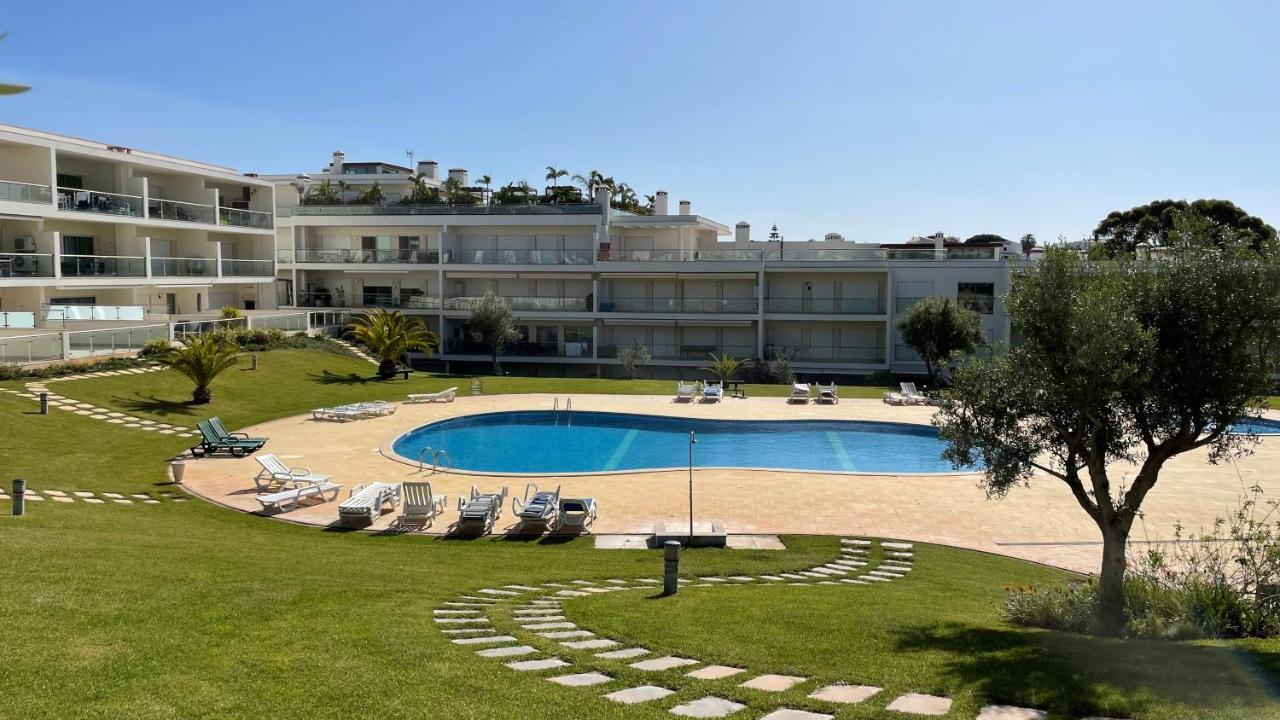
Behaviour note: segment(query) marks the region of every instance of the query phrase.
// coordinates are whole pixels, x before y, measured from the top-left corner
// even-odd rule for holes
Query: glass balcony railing
[[[210,205],[155,198],[147,198],[148,218],[185,222],[213,224],[215,216],[214,207]]]
[[[0,252],[0,279],[11,278],[44,277],[52,277],[54,273],[53,255],[49,254],[25,253],[10,253]]]
[[[871,347],[849,346],[838,347],[806,346],[793,351],[789,354],[790,360],[804,362],[828,362],[849,363],[880,364],[885,362],[885,349],[881,347]],[[772,352],[765,353],[772,356],[776,354]]]
[[[245,277],[252,276],[257,277],[274,275],[274,265],[271,260],[241,259],[222,259],[222,276],[227,277]]]
[[[114,329],[76,331],[66,333],[69,343],[69,349],[72,355],[86,355],[91,356],[141,350],[147,341],[154,339],[168,340],[169,334],[169,326],[165,324],[156,324]]]
[[[439,310],[440,300],[436,295],[413,295],[402,293],[398,295],[383,293],[366,292],[357,294],[352,298],[348,298],[345,293],[340,296],[331,291],[323,292],[299,293],[297,299],[298,307],[347,307],[351,308],[372,307],[383,307],[419,310]]]
[[[219,223],[223,225],[264,229],[272,228],[272,213],[268,212],[223,207],[218,209]]]
[[[827,298],[805,297],[775,297],[767,298],[766,306],[767,312],[780,313],[811,314],[881,314],[885,312],[884,301],[879,298]]]
[[[303,205],[279,209],[280,215],[309,216],[401,215],[567,215],[600,214],[601,205],[591,203],[483,205],[468,204],[464,205],[402,205],[393,203],[381,205]]]
[[[0,181],[0,201],[7,201],[52,204],[52,191],[50,186],[13,181]]]
[[[599,308],[600,312],[682,313],[755,313],[758,309],[758,301],[754,298],[651,298],[611,297],[599,299]]]
[[[763,251],[756,249],[695,249],[691,250],[669,249],[646,249],[634,250],[612,249],[610,250],[601,250],[599,260],[609,262],[674,262],[697,261],[740,262],[757,261],[763,260]]]
[[[216,260],[211,258],[165,257],[152,257],[151,262],[151,272],[154,277],[216,277]]]
[[[62,332],[18,336],[0,337],[0,365],[30,363],[58,360],[63,359],[63,347]]]
[[[549,250],[525,249],[464,249],[446,251],[445,263],[462,264],[524,265],[592,265],[593,250],[587,249]]]
[[[20,329],[29,329],[35,327],[36,316],[34,312],[22,311],[0,311],[0,328],[9,329],[15,328]]]
[[[560,311],[583,312],[592,310],[586,297],[545,297],[523,296],[502,296],[502,299],[510,309],[517,311]],[[443,307],[447,310],[471,310],[482,300],[483,296],[469,296],[448,298],[444,299]]]
[[[135,217],[141,217],[143,213],[143,201],[142,196],[60,187],[56,190],[58,194],[58,209],[63,210]]]
[[[401,264],[434,264],[439,262],[440,254],[438,250],[430,249],[301,249],[293,251],[280,251],[280,262],[315,263]]]
[[[640,343],[648,349],[653,359],[696,361],[708,361],[711,354],[731,356],[737,358],[753,358],[757,352],[754,345],[678,344],[650,344]],[[619,350],[633,346],[634,342],[622,342],[608,345],[601,345],[599,349],[599,358],[616,358]]]
[[[575,342],[547,342],[519,341],[507,344],[502,353],[504,357],[592,357],[591,341]],[[445,341],[444,349],[445,353],[457,355],[477,355],[487,357],[492,353],[488,344],[466,339],[451,338]]]
[[[130,256],[66,255],[62,255],[60,261],[61,277],[145,277],[145,258]]]

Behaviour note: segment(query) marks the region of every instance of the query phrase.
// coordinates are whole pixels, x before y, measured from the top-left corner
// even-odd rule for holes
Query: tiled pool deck
[[[723,520],[731,533],[852,534],[938,543],[998,553],[1085,572],[1095,570],[1102,555],[1095,528],[1060,481],[1045,476],[999,500],[988,500],[975,475],[918,476],[864,475],[709,469],[695,471],[695,505],[698,521]],[[551,409],[551,395],[460,396],[455,403],[401,405],[394,415],[345,423],[317,422],[301,415],[246,428],[252,435],[272,438],[266,448],[289,464],[329,475],[343,486],[342,499],[353,486],[373,481],[396,482],[429,479],[435,492],[449,494],[449,509],[427,533],[446,533],[456,516],[455,498],[474,485],[487,492],[508,484],[513,495],[523,494],[525,479],[425,472],[383,456],[379,449],[397,434],[425,423],[458,415],[506,410]],[[1145,518],[1135,526],[1134,539],[1168,539],[1177,523],[1194,532],[1235,507],[1245,488],[1257,482],[1271,499],[1280,496],[1280,437],[1263,439],[1252,454],[1236,463],[1209,465],[1206,451],[1192,452],[1169,463],[1145,505]],[[649,534],[655,521],[678,522],[687,516],[687,470],[535,479],[543,488],[560,484],[564,495],[595,497],[601,510],[595,534]],[[574,395],[574,409],[728,419],[855,419],[928,424],[932,408],[887,406],[877,400],[845,399],[835,406],[789,405],[781,398],[727,399],[718,404],[676,404],[666,397]],[[218,458],[188,462],[185,483],[190,490],[212,501],[245,511],[260,512],[252,479],[261,467],[251,458]],[[325,527],[337,521],[337,501],[290,510],[278,518]],[[398,513],[386,513],[370,529],[388,528]],[[497,531],[513,523],[508,504]]]

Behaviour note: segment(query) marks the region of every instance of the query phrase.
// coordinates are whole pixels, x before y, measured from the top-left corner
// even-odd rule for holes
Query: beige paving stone
[[[949,698],[917,693],[910,693],[900,696],[887,705],[887,709],[910,714],[935,716],[946,715],[950,710],[952,702]]]
[[[490,658],[507,657],[516,657],[536,653],[537,649],[528,645],[520,645],[485,649],[475,652],[478,656]]]
[[[84,502],[91,504],[105,504],[105,500],[97,498],[85,498]]]
[[[679,705],[669,710],[673,714],[686,717],[703,718],[714,718],[725,717],[743,709],[745,705],[725,699],[712,696],[703,698]]]
[[[1048,720],[1048,712],[1041,710],[1014,706],[1000,705],[987,705],[982,708],[976,720]]]
[[[74,501],[72,498],[63,496],[51,496],[50,499],[56,502],[67,503],[73,503]]]
[[[644,648],[634,647],[596,653],[595,656],[604,659],[612,660],[619,659],[628,659],[645,655],[652,652]]]
[[[745,672],[744,668],[721,665],[709,665],[685,674],[689,677],[705,680],[715,680],[725,678]]]
[[[553,657],[542,659],[510,662],[505,664],[511,669],[524,672],[539,671],[559,668],[568,666],[570,664],[558,658]]]
[[[453,639],[451,642],[461,645],[502,644],[512,643],[516,641],[516,638],[506,635],[490,635],[488,636],[483,636],[460,638]]]
[[[822,688],[812,693],[807,697],[828,702],[844,704],[854,704],[859,703],[881,692],[882,688],[873,686],[853,685],[830,685]]]
[[[630,667],[641,670],[650,671],[661,671],[684,666],[700,664],[696,660],[674,656],[666,656],[632,663]]]
[[[613,640],[605,638],[597,638],[588,640],[566,641],[559,643],[565,647],[576,650],[587,650],[600,649],[617,646],[619,643]]]
[[[762,716],[760,720],[834,720],[834,716],[829,714],[818,713],[796,709],[788,708],[781,708]]]
[[[597,685],[610,682],[614,679],[608,675],[596,672],[583,673],[566,675],[547,678],[549,681],[566,686],[573,687],[584,687]]]
[[[774,674],[764,674],[741,683],[740,687],[770,692],[783,692],[805,681],[803,677]]]
[[[606,694],[605,699],[624,704],[634,704],[644,702],[649,702],[662,699],[674,693],[676,691],[661,687],[649,685],[642,685]]]

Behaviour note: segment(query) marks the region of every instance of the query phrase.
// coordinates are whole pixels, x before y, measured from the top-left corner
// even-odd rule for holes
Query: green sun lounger
[[[230,452],[233,456],[241,457],[260,449],[265,443],[265,439],[243,438],[238,438],[218,433],[214,428],[210,420],[197,422],[197,427],[202,437],[202,442],[190,448],[192,455],[198,457],[209,455],[222,451]]]
[[[259,447],[267,442],[268,438],[250,438],[246,433],[232,432],[227,431],[220,418],[216,416],[210,418],[208,421],[211,427],[220,437],[230,440],[245,440],[259,443]]]

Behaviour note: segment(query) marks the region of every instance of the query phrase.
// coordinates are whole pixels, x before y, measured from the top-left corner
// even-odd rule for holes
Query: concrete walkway
[[[723,520],[731,533],[773,534],[790,533],[895,537],[988,551],[1084,572],[1096,570],[1102,556],[1096,529],[1061,482],[1045,476],[999,500],[987,499],[976,474],[928,476],[864,475],[746,470],[697,470],[694,478],[698,520]],[[552,395],[462,396],[450,404],[401,405],[394,415],[345,423],[318,422],[299,415],[247,428],[252,435],[272,438],[266,449],[290,464],[327,474],[344,486],[341,497],[360,483],[430,480],[435,493],[450,495],[450,511],[425,532],[445,533],[453,518],[454,499],[474,485],[487,492],[508,484],[517,495],[523,490],[524,479],[450,473],[431,474],[384,456],[379,450],[400,433],[425,423],[459,415],[506,410],[551,409]],[[1145,505],[1145,519],[1135,528],[1134,540],[1169,540],[1176,523],[1196,532],[1236,507],[1245,488],[1257,482],[1271,498],[1280,496],[1280,438],[1263,438],[1252,455],[1236,463],[1210,465],[1205,452],[1190,453],[1170,462]],[[718,404],[678,404],[665,397],[574,395],[574,409],[731,419],[858,419],[928,424],[932,408],[887,406],[877,400],[846,399],[836,406],[790,406],[781,398],[728,399]],[[684,470],[555,478],[565,495],[596,497],[601,509],[596,534],[642,534],[650,532],[655,521],[687,522],[687,474]],[[207,458],[187,464],[187,488],[209,500],[245,511],[260,512],[252,477],[261,469],[252,458]],[[324,526],[337,522],[336,501],[294,509],[279,515],[280,519]],[[383,530],[392,524],[394,513],[387,513],[370,528]],[[510,524],[506,515],[497,528]]]

